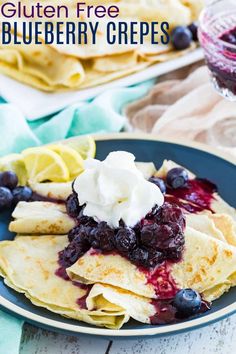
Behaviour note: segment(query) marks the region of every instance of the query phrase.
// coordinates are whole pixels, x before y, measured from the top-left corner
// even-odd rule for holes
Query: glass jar
[[[206,60],[214,86],[219,93],[226,98],[233,101],[236,100],[236,0],[216,0],[205,8],[200,16],[199,35],[199,40],[204,52]]]

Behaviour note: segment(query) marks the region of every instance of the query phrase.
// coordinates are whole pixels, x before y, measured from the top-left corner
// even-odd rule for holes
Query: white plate
[[[15,104],[29,120],[35,120],[46,116],[53,113],[57,112],[71,104],[92,98],[106,90],[113,88],[118,88],[136,84],[141,82],[167,73],[203,59],[203,53],[201,49],[196,49],[196,50],[182,57],[163,63],[156,64],[142,71],[100,86],[83,90],[74,91],[63,93],[47,93],[34,89],[29,86],[20,83],[3,75],[0,75],[0,95],[8,102]]]

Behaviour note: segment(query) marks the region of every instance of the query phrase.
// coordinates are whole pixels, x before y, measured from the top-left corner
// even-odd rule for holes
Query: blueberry
[[[17,176],[14,172],[10,171],[0,172],[0,186],[6,187],[10,189],[11,190],[15,188],[17,186],[18,182],[18,178]]]
[[[102,250],[103,251],[112,251],[114,248],[113,240],[114,240],[115,233],[113,229],[105,222],[101,222],[95,227],[91,230],[90,239],[90,243],[93,248]]]
[[[167,204],[169,203],[164,203],[164,204],[161,209],[160,215],[159,216],[162,223],[177,223],[182,229],[182,231],[185,227],[185,216],[182,210],[179,206],[175,205]]]
[[[173,301],[173,304],[179,314],[180,315],[184,317],[188,317],[193,315],[197,313],[200,309],[201,305],[201,297],[198,292],[197,292],[192,289],[181,289],[176,295]]]
[[[164,195],[166,192],[166,187],[165,183],[161,178],[155,177],[151,177],[149,180],[149,182],[154,183],[158,188],[159,186],[159,188]]]
[[[163,253],[157,250],[149,250],[148,255],[148,259],[146,263],[146,267],[147,266],[151,268],[152,268],[156,267],[159,263],[160,265],[164,260],[165,259]]]
[[[91,231],[91,228],[87,226],[79,225],[81,226],[76,226],[76,227],[69,231],[68,236],[69,241],[71,242],[75,240],[77,242],[82,243],[86,245],[89,244],[89,240]]]
[[[67,198],[66,203],[66,207],[68,215],[74,218],[76,218],[79,214],[81,210],[81,205],[80,207],[79,202],[77,196],[73,193]]]
[[[78,218],[77,219],[79,225],[82,225],[91,227],[95,227],[99,224],[91,217],[90,217],[83,215],[82,211],[81,211]]]
[[[63,250],[64,251],[59,252],[59,264],[62,266],[67,268],[68,267],[72,266],[80,257],[84,255],[84,250],[81,244],[80,243],[72,242]]]
[[[13,196],[13,200],[14,204],[16,204],[21,201],[29,201],[31,198],[33,193],[31,189],[28,187],[24,186],[21,186],[14,188],[12,192]]]
[[[0,187],[0,209],[12,207],[11,206],[13,200],[13,197],[11,192],[8,188],[4,187]]]
[[[167,185],[172,188],[175,189],[185,186],[185,185],[188,180],[188,174],[186,170],[182,168],[178,168],[178,167],[170,170],[167,174],[166,181],[167,181]]]
[[[137,243],[137,240],[135,232],[133,229],[126,227],[124,228],[120,228],[117,233],[115,237],[115,243],[117,250],[121,252],[122,253],[127,253],[129,252],[136,247]]]
[[[198,24],[195,22],[191,23],[188,27],[188,28],[192,34],[192,37],[194,41],[198,41]]]
[[[191,42],[193,38],[191,31],[186,27],[182,26],[177,26],[172,32],[171,37],[174,48],[178,50],[183,50],[189,48],[191,44]]]
[[[139,247],[137,248],[136,248],[132,251],[129,254],[129,259],[134,263],[139,266],[143,266],[145,267],[147,266],[148,258],[149,255],[147,250],[143,248]]]

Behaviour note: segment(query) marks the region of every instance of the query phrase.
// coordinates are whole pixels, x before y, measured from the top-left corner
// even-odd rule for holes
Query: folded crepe
[[[13,212],[12,216],[15,220],[9,223],[9,231],[21,234],[45,234],[58,235],[67,234],[76,224],[74,220],[67,214],[65,204],[60,204],[48,202],[19,202]]]
[[[180,289],[185,288],[191,288],[201,293],[204,299],[208,301],[212,301],[216,299],[231,287],[236,285],[236,247],[232,246],[225,242],[189,227],[185,229],[185,249],[183,255],[183,259],[177,263],[167,263],[160,267],[149,272],[144,272],[125,258],[117,254],[103,255],[89,251],[67,270],[68,275],[72,280],[81,282],[85,284],[93,284],[97,282],[110,285],[124,289],[145,297],[153,299],[162,299],[163,293],[168,292],[175,286]]]
[[[4,241],[0,243],[0,275],[3,277],[6,284],[18,292],[23,293],[34,305],[42,307],[66,317],[86,322],[93,325],[102,326],[113,329],[118,329],[132,317],[140,322],[150,323],[150,316],[154,315],[155,311],[154,306],[150,303],[150,299],[138,296],[130,292],[113,287],[97,283],[92,288],[64,279],[56,274],[59,267],[57,262],[58,258],[58,252],[68,245],[67,236],[43,236],[39,238],[31,236],[25,236],[23,237],[18,237],[13,241]]]
[[[29,185],[32,190],[38,195],[42,197],[60,201],[65,201],[72,192],[72,183],[70,182],[61,182],[59,183],[55,182],[51,182],[37,183],[29,181]]]
[[[86,322],[95,325],[115,329],[119,328],[132,317],[138,321],[145,323],[151,323],[151,318],[158,315],[155,305],[158,300],[174,286],[178,288],[185,288],[190,287],[200,292],[205,300],[212,301],[219,297],[232,286],[236,285],[236,247],[232,246],[225,242],[191,228],[187,227],[185,233],[186,244],[183,258],[179,263],[165,264],[151,271],[143,271],[126,259],[117,254],[104,255],[89,251],[67,270],[70,280],[58,263],[58,253],[68,245],[67,236],[19,236],[13,241],[4,241],[0,243],[0,274],[8,286],[25,295],[34,305],[42,307],[66,317]]]

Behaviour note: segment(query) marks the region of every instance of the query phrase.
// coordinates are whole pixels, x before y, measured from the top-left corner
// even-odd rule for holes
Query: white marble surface
[[[94,337],[77,337],[67,336],[39,329],[29,325],[25,325],[22,340],[20,354],[145,354],[231,354],[236,352],[236,314],[227,319],[203,328],[190,332],[169,337],[157,338],[152,338],[136,340],[116,340],[112,342],[105,339],[97,339]]]

